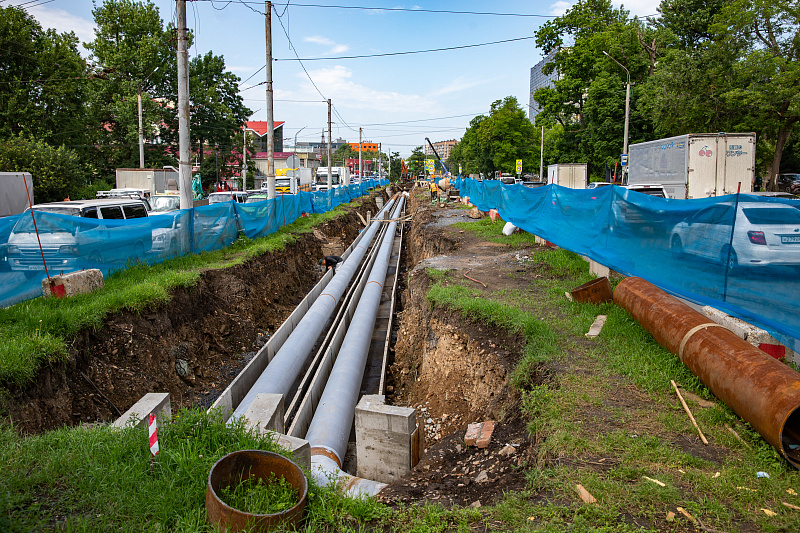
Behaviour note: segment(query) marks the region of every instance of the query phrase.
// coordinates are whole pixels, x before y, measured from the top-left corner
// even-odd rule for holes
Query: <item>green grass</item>
[[[206,521],[205,500],[206,481],[211,468],[218,459],[230,452],[243,449],[256,449],[272,451],[291,457],[290,453],[282,449],[269,437],[252,433],[239,424],[227,425],[218,414],[194,410],[181,410],[158,428],[160,453],[152,459],[146,429],[129,427],[123,430],[114,430],[106,426],[64,429],[35,436],[22,437],[7,425],[0,429],[0,460],[5,467],[0,478],[0,531],[18,532],[47,529],[62,529],[68,531],[153,531],[212,532]],[[336,531],[357,530],[360,521],[382,521],[391,515],[391,511],[374,500],[355,500],[347,498],[333,488],[315,486],[310,478],[306,516],[300,531]]]
[[[37,298],[0,310],[0,383],[24,387],[35,377],[41,365],[63,362],[69,357],[69,343],[76,333],[84,328],[95,329],[101,327],[105,317],[123,309],[137,311],[170,300],[170,290],[195,284],[204,270],[234,267],[265,253],[283,250],[288,245],[296,241],[300,235],[311,232],[315,226],[341,216],[360,203],[361,198],[328,212],[300,218],[269,236],[253,240],[242,237],[225,249],[186,255],[153,265],[140,263],[112,274],[106,279],[103,289],[95,293],[64,298]]]

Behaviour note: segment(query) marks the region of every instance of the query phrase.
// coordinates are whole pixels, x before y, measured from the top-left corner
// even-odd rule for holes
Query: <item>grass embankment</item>
[[[800,476],[770,445],[717,399],[676,357],[657,344],[650,335],[623,310],[612,303],[599,305],[568,302],[563,293],[592,279],[586,262],[574,254],[562,250],[535,252],[530,261],[548,265],[552,274],[524,280],[532,289],[489,291],[478,289],[446,271],[431,271],[436,282],[427,295],[434,304],[461,311],[465,317],[525,336],[524,356],[511,379],[523,389],[523,410],[538,447],[538,465],[530,465],[528,495],[511,495],[491,512],[513,530],[572,531],[604,530],[619,531],[669,527],[665,515],[681,506],[708,527],[728,531],[756,528],[763,531],[800,530],[800,511],[785,507],[782,502],[800,506]],[[716,401],[712,409],[692,404],[694,416],[713,446],[704,449],[669,383],[672,379],[703,398]],[[497,236],[504,223],[485,221],[460,225],[492,240],[521,244],[532,236],[518,233],[507,240]],[[583,337],[598,314],[609,316],[599,338],[589,341]],[[552,367],[547,383],[529,388],[525,384],[531,371]],[[574,488],[581,483],[599,502],[595,505],[583,504]],[[527,497],[535,493],[545,496],[547,503],[533,505]],[[749,445],[742,445],[724,425],[732,426]],[[757,478],[756,472],[768,472],[769,478]],[[679,513],[675,519],[688,523]],[[646,478],[658,479],[663,487]]]
[[[343,215],[362,201],[358,199],[327,212],[300,218],[269,236],[253,240],[241,237],[229,247],[218,251],[187,255],[153,265],[140,263],[112,274],[106,279],[103,289],[95,293],[64,298],[37,298],[0,310],[0,382],[23,387],[33,379],[41,365],[62,362],[68,357],[68,341],[82,328],[100,328],[105,317],[122,309],[141,310],[153,304],[168,301],[171,290],[177,287],[189,287],[196,283],[201,273],[205,270],[227,268],[241,264],[252,258],[265,253],[282,250],[303,234],[312,231],[315,226]]]

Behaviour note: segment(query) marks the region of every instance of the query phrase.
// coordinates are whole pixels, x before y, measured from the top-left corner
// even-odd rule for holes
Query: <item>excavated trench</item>
[[[459,314],[432,307],[425,296],[431,283],[427,268],[466,270],[496,288],[519,285],[513,274],[533,267],[518,260],[518,252],[486,242],[451,228],[450,223],[465,220],[466,211],[430,206],[426,195],[412,190],[408,213],[415,215],[406,228],[387,388],[387,403],[416,407],[424,433],[422,461],[404,478],[389,485],[378,497],[389,503],[425,500],[451,505],[491,504],[506,491],[522,489],[526,482],[520,466],[532,458],[533,446],[520,413],[520,396],[508,386],[508,378],[519,357],[522,340],[463,318]],[[19,431],[35,433],[59,427],[113,420],[148,392],[170,392],[173,406],[208,407],[293,310],[322,274],[316,261],[325,255],[341,253],[364,227],[357,213],[377,212],[374,196],[346,215],[320,226],[280,252],[263,255],[233,268],[205,271],[196,286],[173,290],[170,301],[138,312],[125,311],[107,318],[99,330],[82,330],[72,342],[70,361],[41,369],[34,385],[24,390],[9,390],[1,407]],[[489,448],[465,447],[463,437],[468,423],[494,419],[496,426]]]

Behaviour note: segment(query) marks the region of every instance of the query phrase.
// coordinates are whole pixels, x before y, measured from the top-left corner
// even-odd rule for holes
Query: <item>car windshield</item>
[[[150,203],[152,207],[151,211],[156,212],[162,212],[176,210],[180,208],[180,196],[155,196],[150,198]]]
[[[790,207],[786,208],[768,207],[758,207],[754,208],[743,208],[743,212],[748,221],[755,225],[773,225],[800,224],[800,210],[795,209]]]
[[[44,208],[38,207],[33,207],[36,212],[36,225],[34,225],[33,217],[29,216],[30,211],[26,211],[17,221],[12,230],[13,233],[33,233],[38,229],[39,232],[46,232],[67,231],[51,219],[43,219],[39,212],[55,213],[73,216],[80,216],[80,211],[77,207],[56,206]]]
[[[232,201],[235,197],[230,193],[212,193],[208,198],[210,204]]]

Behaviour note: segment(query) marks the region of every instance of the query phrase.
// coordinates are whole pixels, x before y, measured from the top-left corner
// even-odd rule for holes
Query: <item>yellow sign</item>
[[[516,162],[516,173],[519,174],[522,172],[522,161],[521,159],[517,159]]]

